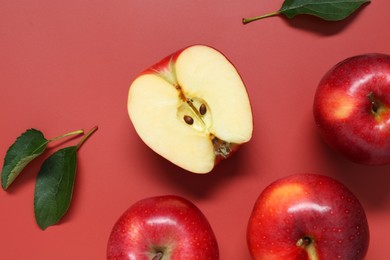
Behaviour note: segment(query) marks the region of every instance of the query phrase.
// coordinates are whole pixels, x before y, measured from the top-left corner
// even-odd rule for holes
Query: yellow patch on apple
[[[355,102],[352,96],[347,95],[341,91],[334,91],[333,93],[329,94],[329,96],[322,102],[324,102],[326,107],[328,107],[329,115],[333,117],[334,119],[341,120],[348,118],[353,111],[355,107]]]
[[[272,190],[270,194],[268,195],[266,207],[268,207],[268,205],[282,205],[288,201],[293,201],[295,197],[296,198],[303,197],[305,190],[302,186],[296,183],[288,183],[290,184],[285,184]]]

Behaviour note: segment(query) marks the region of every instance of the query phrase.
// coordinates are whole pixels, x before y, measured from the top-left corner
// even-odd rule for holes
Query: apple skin
[[[167,260],[186,259],[215,260],[219,260],[219,251],[216,238],[209,223],[203,213],[191,202],[181,197],[174,195],[165,195],[153,197],[143,199],[135,203],[122,214],[115,224],[112,230],[108,241],[107,252],[107,259],[152,260]]]
[[[370,53],[351,57],[344,60],[332,67],[323,77],[319,83],[315,94],[313,107],[314,119],[320,134],[325,142],[331,147],[350,160],[357,163],[372,165],[390,164],[390,55],[377,53]]]
[[[369,246],[369,229],[364,209],[358,200],[344,185],[330,177],[314,174],[295,174],[277,180],[263,190],[256,202],[249,220],[247,231],[247,240],[249,249],[253,259],[293,260],[338,259],[353,259],[357,260],[364,259]]]

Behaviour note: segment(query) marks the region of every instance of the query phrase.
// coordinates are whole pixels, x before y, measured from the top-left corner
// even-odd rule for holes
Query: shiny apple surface
[[[341,183],[329,177],[313,174],[297,174],[280,179],[268,186],[260,195],[256,202],[248,224],[247,235],[248,245],[253,259],[308,259],[312,260],[321,259],[364,259],[368,248],[369,240],[369,230],[365,212],[357,198]]]
[[[150,260],[163,260],[168,259],[173,260],[184,259],[219,260],[219,254],[217,242],[214,234],[206,218],[200,210],[191,202],[181,197],[170,195],[161,196],[148,198],[138,201],[125,211],[115,224],[109,238],[107,250],[107,259]]]
[[[373,53],[350,57],[337,64],[326,73],[320,82],[315,95],[313,108],[315,121],[321,135],[328,144],[351,160],[359,163],[370,164],[385,164],[390,163],[390,56],[386,54]]]

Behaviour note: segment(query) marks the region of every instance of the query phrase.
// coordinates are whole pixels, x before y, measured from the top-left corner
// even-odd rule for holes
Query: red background
[[[366,210],[371,232],[371,241],[367,259],[372,260],[389,259],[390,211],[390,166],[371,167],[354,164],[332,151],[320,140],[313,122],[312,109],[313,96],[319,80],[330,67],[347,57],[368,52],[390,53],[389,15],[390,1],[376,0],[342,22],[326,22],[312,17],[302,16],[289,20],[282,17],[273,17],[243,26],[241,17],[263,14],[277,10],[283,1],[271,1],[143,0],[49,0],[1,0],[0,5],[0,72],[1,78],[0,111],[0,157],[4,158],[8,148],[21,133],[32,127],[42,130],[48,139],[79,128],[87,130],[98,124],[99,129],[79,151],[78,169],[73,200],[69,212],[60,224],[41,231],[35,223],[33,211],[33,195],[36,175],[45,157],[59,147],[74,144],[77,140],[53,143],[43,157],[29,165],[8,191],[0,190],[0,258],[5,259],[105,259],[106,243],[113,224],[123,211],[137,200],[154,195],[178,194],[194,202],[208,218],[217,236],[222,260],[250,259],[246,243],[246,225],[255,200],[263,188],[280,177],[301,172],[319,173],[335,177],[349,187],[361,201]],[[225,54],[235,65],[246,84],[251,101],[255,125],[253,139],[230,159],[221,163],[211,174],[203,176],[188,173],[164,160],[145,146],[136,134],[128,117],[126,105],[129,85],[141,71],[167,55],[186,46],[199,43],[213,46]]]

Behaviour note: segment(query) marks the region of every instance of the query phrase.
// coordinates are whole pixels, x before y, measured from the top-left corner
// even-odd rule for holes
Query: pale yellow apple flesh
[[[183,50],[176,59],[172,59],[164,68],[140,75],[130,86],[128,101],[128,112],[135,129],[142,140],[154,151],[173,163],[189,171],[196,173],[208,173],[213,169],[217,157],[229,157],[233,147],[249,141],[252,135],[252,114],[248,96],[241,78],[232,64],[221,53],[214,49],[206,46],[196,45]]]

